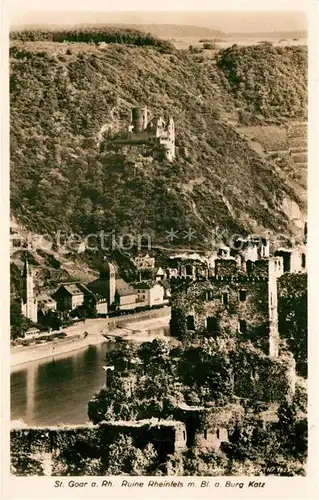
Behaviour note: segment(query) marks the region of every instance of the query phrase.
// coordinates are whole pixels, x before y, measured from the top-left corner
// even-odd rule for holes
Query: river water
[[[48,358],[28,363],[16,368],[11,375],[11,420],[22,420],[30,426],[35,425],[84,424],[88,419],[87,414],[88,402],[93,395],[105,385],[105,373],[102,369],[105,359],[108,342],[99,345],[91,346],[69,353],[58,355],[54,359]],[[145,334],[145,340],[168,335],[168,326],[157,328],[153,328]]]

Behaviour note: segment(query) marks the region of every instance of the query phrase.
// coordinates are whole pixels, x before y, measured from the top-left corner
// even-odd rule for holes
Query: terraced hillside
[[[307,123],[299,122],[291,122],[285,125],[274,125],[250,127],[238,127],[237,130],[251,141],[253,147],[257,148],[269,161],[274,162],[280,168],[295,182],[300,186],[300,195],[303,191],[303,196],[306,197],[307,183]]]

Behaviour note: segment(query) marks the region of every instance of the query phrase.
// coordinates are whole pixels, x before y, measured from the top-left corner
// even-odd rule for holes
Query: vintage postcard
[[[3,2],[3,83],[2,156],[4,252],[2,262],[3,459],[2,470],[3,498],[161,498],[238,498],[314,498],[318,493],[316,419],[318,412],[316,393],[318,343],[315,322],[315,289],[315,270],[311,266],[311,231],[318,176],[310,174],[316,162],[317,7],[315,2],[204,2],[131,2],[22,1]]]

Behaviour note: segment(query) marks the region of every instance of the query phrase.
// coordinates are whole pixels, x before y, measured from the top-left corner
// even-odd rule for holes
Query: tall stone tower
[[[108,266],[109,273],[108,288],[108,293],[109,305],[111,305],[114,301],[115,297],[116,285],[115,272],[115,268],[113,264],[109,263]]]
[[[148,124],[148,109],[146,105],[143,110],[143,129],[145,130],[147,128]]]
[[[162,117],[160,117],[157,119],[156,128],[156,138],[159,138],[163,136],[165,131],[165,123]]]
[[[22,276],[23,280],[22,294],[21,311],[23,315],[35,323],[37,323],[37,301],[34,290],[34,282],[33,271],[29,265],[27,258],[27,254],[25,253],[24,267]]]
[[[274,257],[269,259],[268,268],[268,300],[269,322],[269,355],[272,356],[277,357],[279,353],[279,342],[280,340],[278,326],[278,301],[277,280],[283,273],[283,262],[281,257]]]

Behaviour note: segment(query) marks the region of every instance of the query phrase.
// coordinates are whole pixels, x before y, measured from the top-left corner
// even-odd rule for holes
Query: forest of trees
[[[303,46],[291,47],[276,47],[269,43],[264,43],[259,45],[247,46],[239,46],[235,45],[229,48],[221,50],[218,55],[218,66],[223,72],[227,78],[227,88],[233,92],[236,101],[241,110],[241,117],[244,122],[253,120],[257,123],[262,115],[266,120],[275,120],[279,123],[289,118],[307,120],[307,47]]]

